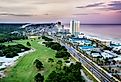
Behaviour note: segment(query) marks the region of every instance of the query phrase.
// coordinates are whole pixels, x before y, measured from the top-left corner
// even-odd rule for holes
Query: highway
[[[54,37],[50,37],[52,38],[56,41],[60,43],[61,45],[66,47],[66,48],[71,54],[72,55],[82,63],[89,71],[93,73],[95,77],[97,77],[100,81],[98,82],[121,82],[117,79],[113,79],[115,78],[107,72],[103,72],[105,71],[100,69],[102,68],[96,64],[91,60],[82,54],[78,51],[72,47],[69,46],[65,44],[66,43],[61,40],[58,40]]]
[[[80,53],[72,47],[70,47],[62,43],[72,55],[80,61],[86,68],[90,71],[102,82],[118,82],[120,81],[115,81],[115,79],[113,79],[111,75],[109,73],[105,73],[105,72],[101,70],[99,66],[94,64],[93,62],[92,64],[92,61],[82,54]]]

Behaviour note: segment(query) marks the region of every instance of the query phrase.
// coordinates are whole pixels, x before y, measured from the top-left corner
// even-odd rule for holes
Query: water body
[[[110,39],[114,41],[120,41],[121,43],[121,25],[80,25],[80,32],[85,33],[87,35],[100,37],[106,39]],[[69,25],[65,25],[65,27],[69,28]]]

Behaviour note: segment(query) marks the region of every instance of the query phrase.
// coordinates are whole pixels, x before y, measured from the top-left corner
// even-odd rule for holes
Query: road
[[[101,70],[99,66],[94,64],[93,62],[92,64],[92,61],[82,54],[80,53],[72,47],[66,46],[68,45],[63,44],[72,55],[76,58],[89,70],[102,82],[118,82],[120,81],[115,81],[115,79],[113,79],[111,75],[109,73],[105,73],[105,72]]]
[[[63,46],[65,46],[68,51],[77,59],[90,71],[94,74],[94,76],[98,78],[100,81],[101,82],[121,82],[118,80],[113,78],[113,76],[108,73],[103,71],[102,69],[101,71],[101,67],[100,67],[96,64],[94,63],[88,58],[72,47],[71,47],[67,45],[64,45],[66,44],[62,41],[56,39],[58,38],[54,37],[50,37],[52,38],[56,41],[57,41]]]

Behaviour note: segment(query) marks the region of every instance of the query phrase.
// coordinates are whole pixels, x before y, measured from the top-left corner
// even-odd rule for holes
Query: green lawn
[[[53,50],[49,48],[47,48],[44,46],[38,43],[38,40],[30,41],[32,40],[19,40],[17,41],[16,41],[12,43],[3,43],[6,45],[13,45],[19,43],[26,45],[26,42],[29,41],[34,49],[36,49],[36,51],[28,54],[23,57],[20,58],[15,66],[7,69],[6,71],[7,77],[4,78],[0,80],[0,82],[34,82],[34,76],[38,73],[37,69],[33,66],[33,63],[35,59],[39,59],[44,65],[44,70],[45,71],[41,72],[44,76],[45,80],[46,79],[50,72],[55,69],[56,64],[54,63],[52,67],[50,63],[48,63],[48,58],[53,58],[55,62],[56,61],[58,60],[55,57],[55,53],[57,53]]]

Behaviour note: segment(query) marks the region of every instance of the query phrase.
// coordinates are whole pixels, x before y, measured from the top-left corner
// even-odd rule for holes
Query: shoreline
[[[12,58],[7,58],[4,56],[5,57],[0,57],[0,61],[1,59],[3,63],[2,64],[0,67],[0,69],[4,69],[2,70],[0,70],[0,78],[1,78],[5,77],[5,73],[4,72],[6,68],[14,66],[19,58],[24,56],[31,52],[34,52],[36,50],[32,48],[32,49],[29,50],[24,52],[18,53],[18,56],[16,56]]]
[[[110,25],[104,27],[109,29],[103,29],[105,28],[99,25],[94,26],[96,25],[93,26],[89,25],[85,26],[84,27],[82,23],[80,26],[80,33],[83,33],[88,36],[93,36],[103,39],[107,40],[111,40],[112,42],[121,43],[121,38],[120,40],[121,36],[121,30],[120,32],[121,28],[120,29],[121,26],[120,24],[120,27],[116,27],[116,29],[113,25],[113,27],[108,26]],[[66,24],[64,25],[66,29],[70,29],[69,24]],[[102,32],[103,31],[105,32]]]
[[[79,33],[84,33],[85,36],[91,38],[96,38],[102,40],[109,40],[114,43],[118,43],[121,44],[121,39],[120,38],[116,38],[109,36],[104,36],[100,34],[93,33],[85,32],[81,32]]]

